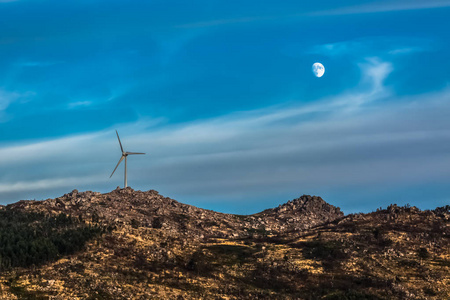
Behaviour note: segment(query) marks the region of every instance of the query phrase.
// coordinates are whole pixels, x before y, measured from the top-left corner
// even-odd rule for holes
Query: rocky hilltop
[[[106,223],[120,226],[125,224],[149,228],[162,229],[168,232],[198,237],[210,236],[219,237],[246,237],[256,232],[262,232],[272,234],[305,229],[338,219],[344,216],[340,209],[327,203],[319,197],[304,195],[273,209],[269,209],[257,214],[245,216],[221,213],[185,204],[161,195],[156,190],[144,191],[136,191],[129,187],[125,189],[118,188],[112,192],[103,194],[89,191],[81,192],[75,190],[58,198],[41,201],[20,201],[9,206],[19,209],[42,211],[53,214],[63,213],[75,216],[94,217]]]
[[[341,218],[344,216],[339,207],[336,207],[327,203],[320,197],[304,195],[299,198],[290,201],[275,208],[266,210],[255,215],[265,223],[270,224],[270,228],[277,232],[294,231],[302,230],[314,227],[321,224],[328,223]]]
[[[20,201],[0,208],[0,299],[450,299],[450,206],[423,211],[415,207],[394,205],[366,214],[344,215],[339,208],[329,204],[319,197],[305,195],[273,208],[251,215],[224,214],[191,206],[163,196],[153,190],[145,192],[119,188],[109,193],[83,192],[75,190],[58,198],[39,201]]]

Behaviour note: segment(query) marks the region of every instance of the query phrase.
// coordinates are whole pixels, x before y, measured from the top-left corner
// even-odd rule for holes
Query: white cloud
[[[366,45],[358,41],[344,41],[342,42],[330,43],[318,45],[313,46],[310,50],[309,53],[325,55],[332,56],[336,56],[353,54],[356,52],[360,52],[363,47]]]
[[[70,109],[80,107],[86,107],[92,105],[92,102],[90,101],[75,101],[77,102],[72,102],[68,104],[68,108]]]
[[[15,92],[9,92],[2,89],[0,89],[0,111],[2,111],[6,109],[9,105],[11,103],[20,97],[20,94]]]
[[[418,47],[401,47],[403,48],[399,48],[391,50],[388,53],[392,55],[398,55],[409,54],[413,53],[422,52],[423,50],[422,48]]]
[[[183,24],[177,26],[175,27],[182,28],[196,28],[213,27],[217,26],[234,24],[245,23],[256,22],[261,21],[272,20],[280,18],[282,16],[250,16],[248,17],[235,18],[225,19],[220,19],[189,23]]]
[[[311,13],[310,15],[315,16],[341,15],[354,14],[377,13],[397,11],[404,11],[415,10],[428,9],[450,7],[450,0],[418,0],[414,1],[400,0],[395,1],[391,0],[386,0],[384,1],[377,1],[370,3],[347,7],[339,8],[336,9],[319,11]]]
[[[269,22],[283,20],[290,20],[301,19],[307,17],[343,15],[377,13],[397,11],[403,11],[431,9],[450,7],[450,0],[417,0],[413,1],[405,0],[385,0],[381,1],[372,1],[371,3],[367,3],[351,6],[343,6],[336,8],[322,10],[320,5],[318,10],[306,11],[305,10],[296,12],[272,15],[259,15],[243,16],[232,18],[224,18],[208,20],[203,21],[186,23],[175,26],[176,28],[193,29],[213,27],[230,25],[244,23],[263,22],[267,21]]]
[[[393,71],[393,67],[391,63],[387,62],[380,61],[378,58],[374,57],[375,58],[368,58],[365,63],[360,64],[361,69],[363,69],[363,80],[370,83],[372,86],[372,90],[369,95],[375,95],[379,96],[380,93],[382,93],[386,90],[383,83],[389,74]]]
[[[12,103],[18,101],[26,101],[30,98],[36,94],[32,92],[21,92],[21,93],[13,91],[9,91],[5,89],[0,87],[0,123],[4,122],[10,118],[12,116],[8,116],[5,112],[10,105]]]
[[[19,100],[23,100],[35,94],[30,92],[22,93],[7,91],[6,89],[0,88],[0,123],[3,122],[9,118],[5,112],[5,111],[9,106],[12,103]]]
[[[73,187],[81,184],[94,183],[98,183],[105,180],[99,180],[99,176],[92,176],[88,177],[61,177],[42,179],[27,181],[22,181],[6,183],[0,183],[0,193],[5,192],[11,193],[16,192],[30,191],[47,190],[62,188],[73,189]]]
[[[423,38],[416,38],[396,36],[397,37],[387,36],[379,36],[377,37],[371,37],[352,40],[340,41],[339,42],[322,44],[312,46],[307,52],[310,54],[316,54],[325,55],[330,57],[345,56],[363,56],[375,55],[379,56],[384,55],[402,55],[430,51],[434,50],[437,46],[435,41]]]

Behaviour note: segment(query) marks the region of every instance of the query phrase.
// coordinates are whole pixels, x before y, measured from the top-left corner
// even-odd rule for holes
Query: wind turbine
[[[146,153],[128,152],[124,152],[118,133],[116,129],[116,133],[119,143],[122,153],[122,155],[118,163],[115,168],[110,177],[111,178],[114,173],[119,165],[122,161],[124,158],[125,160],[125,164],[124,181],[124,186],[126,189],[127,185],[127,156],[129,155],[133,155],[144,154]]]

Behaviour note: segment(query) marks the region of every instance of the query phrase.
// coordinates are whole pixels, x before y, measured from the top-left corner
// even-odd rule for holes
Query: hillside
[[[73,191],[58,198],[41,201],[22,201],[0,208],[0,299],[119,299],[394,299],[445,299],[450,297],[450,206],[422,212],[414,207],[399,207],[395,205],[367,214],[355,214],[344,216],[340,209],[327,203],[319,197],[305,195],[274,208],[252,215],[239,215],[225,214],[190,206],[160,195],[154,190],[143,192],[129,188],[116,190],[105,194]]]

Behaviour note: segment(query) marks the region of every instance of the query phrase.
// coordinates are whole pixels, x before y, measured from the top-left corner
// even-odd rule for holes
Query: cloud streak
[[[9,105],[12,102],[19,98],[20,96],[19,94],[14,92],[10,92],[0,89],[0,111],[2,111],[6,109]]]
[[[401,11],[406,11],[428,9],[432,9],[450,7],[450,1],[446,0],[439,0],[417,1],[406,1],[402,0],[400,1],[377,1],[373,3],[365,4],[354,6],[340,8],[329,10],[319,11],[310,13],[311,16],[322,16],[343,15],[360,14],[375,13],[379,13]]]
[[[34,94],[29,92],[25,93],[21,93],[9,91],[5,89],[0,88],[0,123],[8,119],[8,117],[5,112],[5,111],[11,104],[12,103],[21,99],[24,99]]]
[[[450,0],[429,0],[425,1],[421,0],[413,1],[397,0],[395,1],[389,0],[387,1],[377,1],[370,3],[358,5],[340,7],[331,9],[319,10],[310,8],[296,13],[257,15],[236,17],[234,18],[225,18],[187,23],[176,25],[175,28],[193,29],[200,28],[205,28],[246,23],[263,22],[274,22],[272,21],[303,19],[309,17],[315,17],[320,16],[324,17],[331,16],[349,15],[360,14],[379,13],[433,9],[450,7]]]
[[[39,180],[25,181],[13,182],[15,183],[0,184],[0,194],[5,192],[9,193],[16,192],[33,191],[53,189],[62,188],[70,189],[77,185],[91,183],[99,183],[99,176],[93,176],[89,177],[65,177],[51,178]]]
[[[394,55],[403,55],[428,51],[433,51],[437,47],[432,40],[421,38],[416,38],[394,37],[381,36],[379,37],[361,38],[359,39],[343,41],[332,43],[322,44],[316,45],[310,48],[306,53],[324,55],[330,57],[336,57],[360,55],[362,52],[366,55],[379,55],[383,54]]]
[[[281,18],[281,16],[251,16],[247,17],[236,18],[224,19],[219,19],[207,21],[188,23],[175,26],[177,28],[187,28],[185,29],[194,28],[214,27],[216,26],[229,25],[243,23],[250,23],[255,22],[268,21]]]

